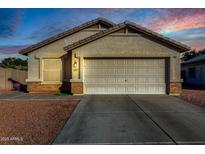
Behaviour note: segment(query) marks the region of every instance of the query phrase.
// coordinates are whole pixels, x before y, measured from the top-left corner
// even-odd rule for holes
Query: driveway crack
[[[170,136],[172,135],[168,135],[170,134],[164,130],[157,122],[153,119],[152,118],[148,113],[144,111],[142,107],[138,104],[137,104],[135,100],[131,99],[133,98],[128,95],[125,95],[141,110],[155,125],[170,139],[171,141],[172,139],[172,142],[176,145],[178,145],[176,141]]]

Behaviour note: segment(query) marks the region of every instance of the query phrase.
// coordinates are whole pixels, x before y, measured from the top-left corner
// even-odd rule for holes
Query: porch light
[[[77,67],[77,63],[78,62],[74,61],[73,66],[75,69]]]

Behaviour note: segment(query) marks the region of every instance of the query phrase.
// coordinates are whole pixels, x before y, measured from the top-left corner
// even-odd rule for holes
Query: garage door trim
[[[166,59],[164,60],[171,58],[169,57],[84,57],[84,59]]]
[[[165,79],[166,89],[165,93],[168,94],[169,94],[170,84],[170,57],[83,57],[84,60],[90,60],[94,59],[92,60],[99,59],[111,59],[109,60],[116,59],[164,59],[165,61],[165,67],[164,65],[165,69],[164,68],[165,72]],[[83,73],[84,75],[84,72]]]

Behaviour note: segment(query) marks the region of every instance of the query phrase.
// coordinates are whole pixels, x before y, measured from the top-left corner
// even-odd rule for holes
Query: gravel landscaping
[[[205,90],[189,89],[183,89],[182,92],[181,97],[180,95],[181,99],[182,99],[186,101],[190,102],[197,105],[205,107]]]
[[[77,100],[71,100],[0,100],[0,144],[51,144],[62,128],[79,102],[79,100],[75,99]]]

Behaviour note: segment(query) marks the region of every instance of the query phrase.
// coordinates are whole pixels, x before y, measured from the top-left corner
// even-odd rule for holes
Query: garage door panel
[[[115,68],[114,71],[115,75],[125,75],[126,74],[126,70],[123,68]]]
[[[125,78],[126,82],[126,84],[131,84],[135,83],[135,78],[133,77],[127,77],[129,78]],[[124,82],[125,82],[125,81],[124,80]]]
[[[84,77],[85,93],[90,94],[165,94],[166,89],[165,76],[165,59],[93,59],[91,60],[84,60]]]

